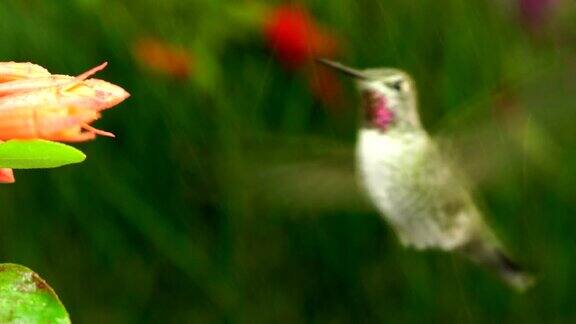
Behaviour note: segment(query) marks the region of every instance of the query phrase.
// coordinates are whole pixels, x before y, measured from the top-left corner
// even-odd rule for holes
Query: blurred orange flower
[[[305,9],[298,5],[292,5],[288,4],[275,8],[267,19],[264,28],[264,33],[269,46],[273,49],[279,59],[284,66],[291,69],[298,68],[312,61],[314,57],[323,56],[331,57],[335,55],[337,51],[337,42],[336,38],[313,20]]]
[[[168,44],[160,40],[152,38],[142,38],[135,43],[133,47],[133,55],[142,65],[152,70],[177,78],[186,78],[191,74],[193,59],[189,52],[184,48]]]

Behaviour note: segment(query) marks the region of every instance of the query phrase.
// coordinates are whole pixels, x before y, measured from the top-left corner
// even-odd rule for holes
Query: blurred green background
[[[294,63],[278,52],[298,40],[269,32],[279,8],[288,8],[280,1],[219,0],[0,1],[0,61],[32,61],[56,73],[76,75],[106,60],[110,66],[97,76],[126,88],[133,95],[119,107],[107,112],[95,126],[115,132],[117,138],[76,145],[89,155],[84,164],[47,171],[17,171],[17,184],[0,186],[0,261],[28,265],[52,284],[76,323],[238,322],[243,323],[456,322],[567,323],[576,321],[576,247],[576,106],[576,18],[573,1],[519,0],[440,1],[371,0],[304,1],[291,9],[309,13],[308,27],[314,35],[303,60]],[[460,258],[440,252],[417,252],[401,248],[391,230],[357,191],[353,173],[353,153],[358,99],[350,82],[325,72],[311,62],[314,55],[327,55],[357,67],[393,66],[408,70],[417,80],[424,126],[443,140],[475,184],[478,200],[498,234],[518,259],[538,275],[538,286],[523,295],[514,293],[485,271]],[[185,53],[185,73],[165,70],[173,61],[173,47]],[[153,39],[160,52],[141,45],[141,39]]]

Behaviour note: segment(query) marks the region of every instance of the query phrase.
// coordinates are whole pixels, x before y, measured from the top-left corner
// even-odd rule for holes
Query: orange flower
[[[87,79],[92,75],[106,67],[106,62],[76,77],[65,75],[53,75],[41,66],[30,63],[6,62],[0,62],[0,140],[19,139],[41,139],[76,142],[92,139],[98,135],[114,137],[114,134],[91,127],[90,123],[98,119],[101,111],[117,105],[130,95],[120,87],[98,79]],[[0,168],[0,183],[11,183],[15,181],[12,169]]]
[[[13,170],[8,168],[0,168],[0,183],[14,183],[15,181]]]
[[[7,168],[4,168],[0,169],[0,183],[14,183],[15,181],[15,180],[12,169]]]
[[[9,168],[0,168],[0,183],[14,183],[15,181],[14,175],[13,174],[13,170]],[[0,141],[1,144],[3,142],[1,141]]]
[[[144,38],[137,41],[133,47],[133,55],[142,65],[152,70],[178,78],[187,78],[191,72],[192,66],[192,58],[188,51],[184,48],[169,44],[157,39],[149,38]]]
[[[35,78],[42,77],[50,76],[50,73],[44,68],[38,65],[31,63],[7,62],[0,62],[0,83],[14,80]]]
[[[19,63],[9,62],[0,64],[0,80],[12,80],[0,83],[0,140],[17,139],[32,139],[36,138],[59,141],[77,142],[93,139],[97,135],[110,136],[114,134],[93,128],[90,123],[100,118],[101,111],[112,107],[126,99],[129,95],[124,89],[102,80],[87,78],[106,67],[106,63],[96,67],[76,77],[64,75],[52,75],[41,67],[30,63]]]

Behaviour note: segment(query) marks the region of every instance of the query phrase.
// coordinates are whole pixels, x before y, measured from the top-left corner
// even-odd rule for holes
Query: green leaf
[[[0,265],[0,323],[70,323],[70,319],[66,310],[50,286],[41,278],[31,270],[23,266],[15,264],[6,263]]]
[[[41,168],[53,168],[69,164],[82,162],[86,158],[85,154],[73,147],[60,143],[43,140],[11,140],[0,144],[0,168],[28,169]]]

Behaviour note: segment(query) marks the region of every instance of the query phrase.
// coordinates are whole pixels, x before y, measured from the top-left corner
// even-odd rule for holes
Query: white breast
[[[382,213],[393,221],[402,221],[398,219],[404,216],[399,209],[404,205],[410,203],[411,194],[406,181],[411,179],[415,171],[416,165],[421,160],[419,155],[426,151],[425,145],[429,145],[429,140],[425,133],[395,134],[386,134],[374,129],[362,129],[359,134],[357,148],[358,171],[362,183],[371,199]]]
[[[371,200],[386,219],[391,223],[403,244],[418,248],[439,247],[443,249],[452,249],[466,240],[476,217],[475,209],[472,204],[468,204],[468,195],[450,181],[454,177],[438,158],[437,151],[425,132],[401,133],[385,133],[371,129],[362,129],[359,134],[357,146],[357,166],[361,182]],[[442,208],[443,195],[437,196],[438,191],[447,192],[470,208],[456,214],[445,213]]]

